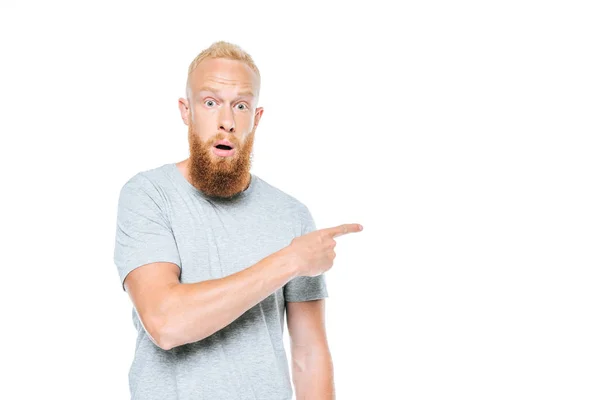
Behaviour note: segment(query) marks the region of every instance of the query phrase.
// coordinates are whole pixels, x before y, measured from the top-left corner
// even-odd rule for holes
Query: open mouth
[[[215,155],[222,157],[231,157],[235,154],[236,150],[236,149],[231,146],[224,144],[218,144],[214,146],[212,150]]]

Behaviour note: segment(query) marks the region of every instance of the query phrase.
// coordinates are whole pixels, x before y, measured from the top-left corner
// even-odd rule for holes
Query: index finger
[[[362,230],[362,226],[359,224],[354,223],[356,224],[343,224],[336,227],[325,229],[325,232],[329,234],[334,238],[345,234],[356,232],[358,232]]]

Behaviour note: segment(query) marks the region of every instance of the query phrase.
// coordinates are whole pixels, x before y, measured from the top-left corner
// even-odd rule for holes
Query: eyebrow
[[[216,94],[221,92],[218,89],[207,86],[204,86],[199,89],[198,93],[200,92],[207,91],[215,93]],[[253,92],[250,90],[245,90],[238,93],[238,97],[250,96],[255,97]]]

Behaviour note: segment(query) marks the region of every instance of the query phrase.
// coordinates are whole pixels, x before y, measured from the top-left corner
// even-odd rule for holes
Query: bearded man
[[[133,304],[132,315],[137,337],[134,356],[129,373],[130,396],[137,400],[205,399],[266,400],[292,399],[294,386],[297,399],[334,399],[333,365],[326,336],[325,319],[325,299],[328,295],[324,273],[333,266],[335,237],[363,229],[358,223],[317,230],[310,212],[302,202],[271,185],[250,171],[255,132],[264,110],[257,106],[260,88],[260,73],[249,54],[236,45],[220,41],[198,54],[189,67],[185,98],[178,99],[181,116],[188,129],[190,158],[137,173],[124,184],[119,194],[114,260],[123,290],[127,292]],[[292,366],[291,378],[283,342],[284,316],[287,316]]]

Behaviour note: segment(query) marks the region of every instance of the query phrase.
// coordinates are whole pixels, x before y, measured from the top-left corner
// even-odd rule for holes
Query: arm
[[[286,303],[288,329],[291,343],[292,367],[292,374],[297,400],[335,400],[333,365],[326,337],[325,322],[325,299],[318,300],[299,302],[290,302]]]
[[[152,340],[164,350],[203,339],[228,325],[249,309],[263,300],[296,276],[297,271],[287,256],[287,247],[268,256],[246,269],[222,278],[189,284],[180,284],[179,279],[179,267],[172,263],[157,262],[138,267],[129,273],[124,281],[125,287],[137,311],[143,325]]]

